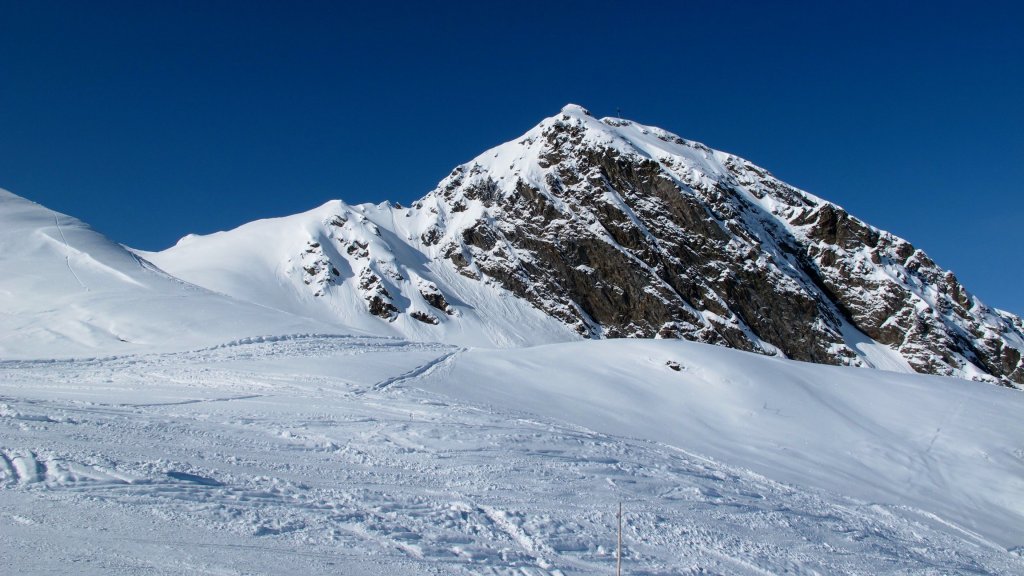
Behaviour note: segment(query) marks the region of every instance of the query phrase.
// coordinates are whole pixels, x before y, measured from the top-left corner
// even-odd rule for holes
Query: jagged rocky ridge
[[[495,148],[459,167],[413,207],[330,204],[316,211],[320,233],[305,233],[296,276],[319,299],[348,282],[379,321],[393,322],[406,316],[437,330],[461,317],[467,286],[487,286],[477,300],[508,291],[584,338],[681,338],[820,363],[901,369],[994,381],[1007,385],[1024,385],[1024,324],[1019,317],[988,307],[967,292],[957,279],[905,240],[865,224],[836,205],[789,186],[756,165],[655,128],[616,118],[599,119],[571,104],[518,139]],[[152,258],[174,274],[182,268],[174,248]],[[531,324],[526,323],[509,343],[530,343]],[[206,286],[208,274],[186,279]],[[429,338],[433,332],[419,328],[416,336]]]

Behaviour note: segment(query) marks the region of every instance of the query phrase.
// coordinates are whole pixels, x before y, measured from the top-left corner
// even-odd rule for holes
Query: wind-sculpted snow
[[[1024,385],[1024,321],[984,305],[947,272],[906,241],[860,221],[837,206],[784,183],[749,162],[653,127],[617,118],[596,119],[579,106],[569,105],[519,138],[492,149],[456,169],[431,192],[408,208],[389,204],[349,206],[338,200],[301,215],[252,223],[229,232],[183,239],[176,247],[143,256],[187,281],[256,303],[381,334],[467,345],[514,347],[586,338],[678,338],[820,363],[956,376],[1015,386]]]
[[[624,574],[855,574],[1020,574],[1024,459],[1020,393],[995,387],[927,377],[814,366],[684,342],[589,342],[515,350],[473,350],[383,338],[296,336],[186,352],[0,366],[0,560],[22,573],[133,574],[221,573],[590,575],[614,571],[615,513],[618,501],[624,504]]]
[[[255,335],[307,332],[329,333],[338,330],[336,326],[290,315],[215,293],[172,277],[73,218],[0,190],[0,360],[27,358],[90,357],[160,350],[181,350]]]

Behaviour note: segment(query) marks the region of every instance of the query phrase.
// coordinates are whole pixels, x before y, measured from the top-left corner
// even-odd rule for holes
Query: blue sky
[[[525,131],[569,102],[580,103],[599,116],[620,114],[742,156],[795,185],[842,205],[870,223],[899,234],[957,273],[969,289],[993,305],[1024,314],[1024,194],[1024,10],[1012,2],[423,2],[65,2],[0,0],[0,186],[86,221],[118,241],[144,249],[162,249],[189,232],[209,233],[259,218],[297,213],[337,197],[352,203],[391,200],[406,203],[425,194],[456,165]]]

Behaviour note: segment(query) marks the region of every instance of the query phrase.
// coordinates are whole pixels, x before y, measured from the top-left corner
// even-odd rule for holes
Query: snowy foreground
[[[614,574],[615,506],[621,500],[625,510],[624,574],[882,574],[1024,574],[1024,394],[990,385],[941,378],[809,365],[680,341],[600,341],[507,350],[468,349],[368,336],[270,338],[192,351],[83,360],[13,360],[0,362],[0,565],[17,573],[132,574]]]

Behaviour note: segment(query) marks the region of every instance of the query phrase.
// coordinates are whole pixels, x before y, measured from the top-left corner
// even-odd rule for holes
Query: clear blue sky
[[[434,2],[22,1],[0,0],[0,186],[86,221],[116,240],[134,247],[160,250],[188,232],[209,233],[256,219],[300,212],[337,197],[352,203],[389,200],[406,203],[425,194],[456,165],[525,131],[569,102],[581,103],[598,116],[621,114],[745,157],[793,184],[840,204],[864,220],[905,237],[959,275],[968,288],[993,305],[1024,314],[1024,11],[1017,2]]]

